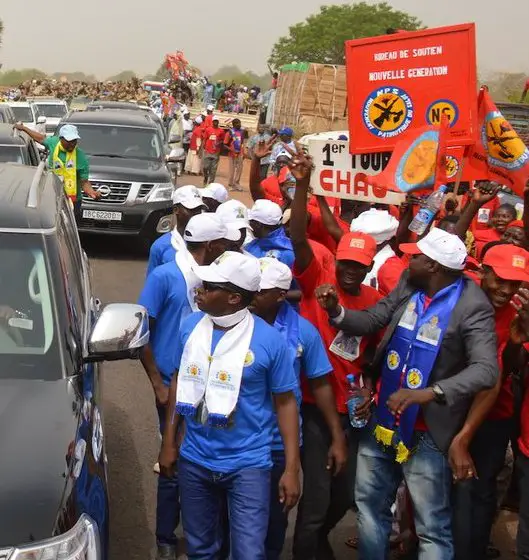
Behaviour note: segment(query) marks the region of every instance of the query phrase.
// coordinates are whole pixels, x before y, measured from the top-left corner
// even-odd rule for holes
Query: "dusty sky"
[[[320,5],[347,2],[312,0],[274,0],[225,3],[212,0],[149,0],[143,3],[136,0],[93,0],[73,4],[63,12],[52,3],[35,0],[24,2],[0,0],[0,15],[5,28],[0,60],[4,68],[36,67],[46,71],[83,71],[104,78],[123,69],[132,69],[140,75],[155,72],[167,51],[183,50],[188,60],[209,74],[225,64],[236,64],[243,70],[251,69],[261,73],[266,69],[266,60],[276,39],[288,32],[288,27],[317,11]],[[529,57],[525,37],[529,18],[529,0],[504,0],[497,2],[478,0],[387,0],[394,8],[404,10],[418,17],[429,27],[475,21],[478,29],[478,58],[480,71],[494,70],[529,73]],[[233,6],[238,12],[237,23],[228,6]]]

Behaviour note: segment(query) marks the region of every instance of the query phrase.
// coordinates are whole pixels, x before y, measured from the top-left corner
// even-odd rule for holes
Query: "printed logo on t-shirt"
[[[477,219],[478,223],[488,223],[489,221],[490,214],[491,210],[487,208],[483,208],[479,210]]]
[[[255,360],[255,356],[252,350],[248,350],[248,351],[246,355],[244,363],[244,367],[248,367],[252,365],[253,364]]]

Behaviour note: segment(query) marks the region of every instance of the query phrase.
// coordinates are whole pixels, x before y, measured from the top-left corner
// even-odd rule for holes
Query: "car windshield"
[[[20,234],[0,232],[0,378],[39,379],[58,379],[61,375],[61,363],[59,354],[50,276],[46,263],[43,237],[37,234]]]
[[[17,145],[0,145],[0,163],[12,163],[29,164],[29,159],[26,151],[23,146]]]
[[[13,106],[12,109],[16,117],[17,121],[26,122],[33,122],[34,118],[30,107],[26,106]]]
[[[113,125],[76,124],[81,138],[80,146],[88,155],[92,155],[123,158],[131,158],[151,160],[161,160],[163,149],[159,134],[154,129],[141,128]]]
[[[40,103],[35,105],[39,115],[52,118],[60,118],[64,116],[67,112],[65,106],[62,104],[46,104]]]

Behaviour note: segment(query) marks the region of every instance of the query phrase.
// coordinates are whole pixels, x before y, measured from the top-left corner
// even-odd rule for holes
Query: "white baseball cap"
[[[215,105],[209,104],[208,103],[206,110],[209,111],[213,111],[215,107],[213,106]]]
[[[176,189],[173,194],[172,200],[174,205],[181,204],[186,208],[191,210],[197,208],[201,206],[205,206],[202,200],[201,194],[197,187],[190,185],[186,185]]]
[[[400,250],[404,253],[414,255],[419,254],[423,254],[447,268],[455,270],[463,270],[466,264],[467,254],[465,245],[461,239],[456,235],[447,232],[438,228],[433,228],[426,236],[416,243],[400,244]]]
[[[350,232],[361,232],[372,236],[378,245],[393,238],[396,234],[400,222],[387,211],[372,208],[360,214],[356,219],[352,220],[350,227]]]
[[[283,214],[280,206],[272,201],[264,199],[260,199],[255,202],[248,215],[249,221],[253,220],[263,224],[272,226],[279,225],[282,221]]]
[[[212,123],[213,121],[217,121],[220,122],[220,120],[218,116],[217,115],[213,115],[212,119]]]
[[[209,266],[201,266],[196,268],[195,272],[200,279],[205,282],[218,283],[230,283],[240,288],[251,292],[255,292],[259,291],[261,276],[260,265],[259,260],[252,256],[230,251],[226,251]]]
[[[275,258],[269,257],[264,257],[259,259],[261,272],[260,290],[278,288],[282,290],[289,290],[292,282],[292,273],[289,267]]]
[[[76,126],[71,124],[65,124],[60,128],[59,133],[59,138],[63,138],[67,141],[71,141],[80,139],[80,135]]]
[[[225,239],[232,241],[239,241],[241,236],[241,231],[232,226],[230,227],[222,222],[214,213],[202,213],[191,218],[186,227],[183,237],[185,241],[194,242],[204,242]]]
[[[240,229],[245,228],[249,228],[248,215],[248,209],[243,203],[235,199],[231,199],[218,206],[216,213],[221,219],[227,223],[233,224]]]
[[[202,198],[210,198],[215,200],[220,203],[224,203],[229,199],[229,195],[227,189],[222,184],[218,183],[210,183],[207,187],[203,188],[201,192]]]

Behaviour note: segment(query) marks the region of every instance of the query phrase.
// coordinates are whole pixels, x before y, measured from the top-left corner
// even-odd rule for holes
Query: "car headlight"
[[[174,189],[174,185],[171,183],[163,183],[155,186],[147,198],[147,202],[171,201]]]
[[[59,536],[14,549],[8,560],[101,560],[101,555],[99,533],[98,529],[94,522],[84,513],[73,528],[67,532]]]

